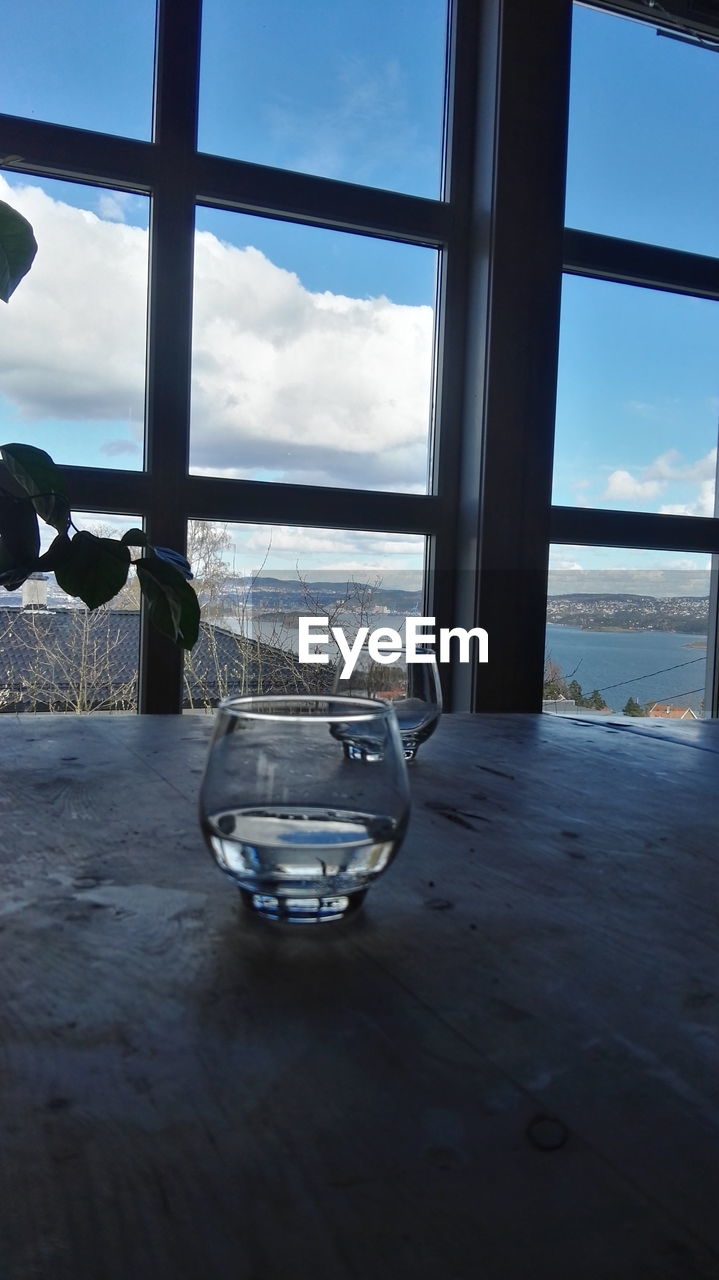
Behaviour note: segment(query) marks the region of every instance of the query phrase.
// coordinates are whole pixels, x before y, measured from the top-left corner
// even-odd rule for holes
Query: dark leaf
[[[26,497],[16,497],[5,491],[0,491],[0,584],[8,591],[16,590],[39,566],[38,556],[40,545],[40,537],[36,514],[31,502]]]
[[[31,500],[39,516],[47,523],[56,528],[59,533],[66,533],[70,522],[70,510],[62,477],[51,457],[45,451],[28,445],[13,443],[0,447],[0,453],[12,478],[20,488]]]
[[[37,562],[31,562],[22,566],[10,568],[0,572],[0,586],[4,587],[7,591],[14,591],[18,589],[37,568]]]
[[[147,603],[149,617],[154,626],[173,641],[190,650],[198,639],[200,611],[196,594],[186,581],[181,572],[165,559],[153,554],[135,561],[135,566],[142,591]]]
[[[13,497],[26,499],[27,495],[23,489],[17,484],[7,466],[2,460],[2,449],[0,446],[0,492]]]
[[[117,540],[99,537],[83,531],[76,534],[69,542],[67,555],[54,571],[60,587],[71,596],[79,597],[92,610],[112,599],[121,589],[126,581],[130,562],[130,551]]]
[[[36,513],[32,503],[26,498],[15,498],[0,491],[0,571],[6,571],[34,560],[38,557],[40,548],[40,536]]]
[[[194,577],[189,562],[185,556],[180,553],[168,548],[156,546],[154,549],[155,555],[165,560],[176,567],[186,580],[190,580]]]
[[[37,246],[31,224],[12,207],[0,201],[0,298],[7,303],[15,289],[30,267],[37,251]]]
[[[146,547],[148,544],[147,536],[143,530],[133,527],[122,535],[120,542],[124,545],[134,547]]]
[[[37,569],[44,571],[54,571],[69,559],[72,554],[72,543],[67,534],[58,534],[48,549],[39,559],[37,563]]]

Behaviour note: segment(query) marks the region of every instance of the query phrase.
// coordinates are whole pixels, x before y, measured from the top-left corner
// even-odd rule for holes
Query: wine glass
[[[420,644],[415,647],[419,660],[403,665],[380,663],[365,646],[360,652],[354,670],[347,676],[343,675],[343,658],[339,658],[336,664],[333,691],[341,696],[381,699],[390,703],[396,715],[405,757],[409,761],[415,759],[419,746],[429,738],[436,728],[442,712],[442,694],[435,654],[430,646]]]
[[[338,920],[358,909],[370,885],[385,871],[401,846],[408,822],[410,802],[407,772],[393,708],[377,701],[319,696],[257,696],[227,698],[218,708],[200,795],[200,820],[205,839],[218,866],[239,885],[246,907],[266,919],[294,923],[315,923]]]

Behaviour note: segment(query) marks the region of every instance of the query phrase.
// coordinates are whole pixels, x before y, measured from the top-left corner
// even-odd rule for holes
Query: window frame
[[[158,0],[152,141],[148,143],[20,117],[0,115],[0,163],[13,171],[137,192],[151,198],[145,428],[145,469],[141,472],[62,466],[76,508],[101,512],[133,510],[143,517],[150,541],[184,549],[189,519],[291,524],[415,533],[434,538],[445,521],[444,503],[438,494],[414,495],[191,476],[188,472],[194,228],[196,204],[261,214],[448,250],[456,234],[447,202],[383,191],[199,153],[196,148],[202,0]],[[171,714],[180,710],[183,654],[142,620],[138,711]],[[361,510],[361,525],[347,517],[351,509]]]
[[[711,555],[705,708],[707,716],[719,716],[719,596],[717,585],[719,562],[719,490],[718,486],[713,518],[553,505],[551,510],[550,541],[556,545],[576,545],[702,553]],[[564,232],[563,273],[719,301],[719,258],[567,227]],[[664,31],[675,25],[677,34],[688,35],[681,18],[675,20],[663,10],[653,18],[650,11],[639,12],[640,5],[610,0],[575,0],[583,5],[612,15],[639,20],[658,28],[662,16]],[[712,30],[704,23],[700,36]]]
[[[62,467],[77,510],[139,512],[152,541],[183,548],[189,519],[417,533],[427,536],[425,610],[440,626],[484,626],[490,638],[489,664],[442,667],[444,702],[449,710],[536,711],[541,710],[549,542],[719,551],[719,521],[551,506],[551,490],[562,269],[666,289],[668,283],[719,298],[719,263],[681,252],[634,244],[563,228],[572,0],[544,0],[541,24],[536,21],[536,0],[452,0],[449,7],[446,149],[443,199],[433,200],[201,153],[196,150],[201,0],[158,0],[153,140],[149,143],[0,114],[0,164],[7,169],[138,192],[151,197],[145,471]],[[188,471],[194,227],[196,203],[425,245],[439,252],[435,369],[435,414],[430,493],[418,495],[192,476]],[[183,654],[142,619],[138,711],[176,714],[181,708]]]

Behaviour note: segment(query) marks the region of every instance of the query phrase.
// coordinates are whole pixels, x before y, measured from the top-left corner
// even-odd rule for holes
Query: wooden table
[[[205,850],[196,823],[196,797],[210,726],[207,717],[5,716],[0,719],[3,886],[0,910],[2,953],[0,1277],[4,1280],[472,1280],[687,1280],[719,1277],[718,852],[719,725],[557,719],[546,716],[446,717],[411,769],[415,801],[409,837],[396,862],[351,922],[301,930],[251,920]]]

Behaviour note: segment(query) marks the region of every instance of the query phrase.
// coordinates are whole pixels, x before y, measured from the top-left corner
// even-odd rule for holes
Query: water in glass
[[[266,918],[304,924],[339,919],[358,908],[369,886],[383,873],[400,847],[408,821],[409,797],[405,766],[396,721],[392,709],[364,700],[265,697],[229,699],[219,709],[201,793],[201,823],[206,840],[218,866],[239,884],[246,905]]]
[[[382,699],[390,702],[397,718],[405,759],[413,761],[420,745],[430,737],[436,728],[442,712],[442,694],[435,655],[429,647],[417,646],[423,661],[391,665],[376,661],[366,648],[362,650],[352,673],[348,677],[343,676],[341,659],[336,665],[334,691],[342,696]]]

